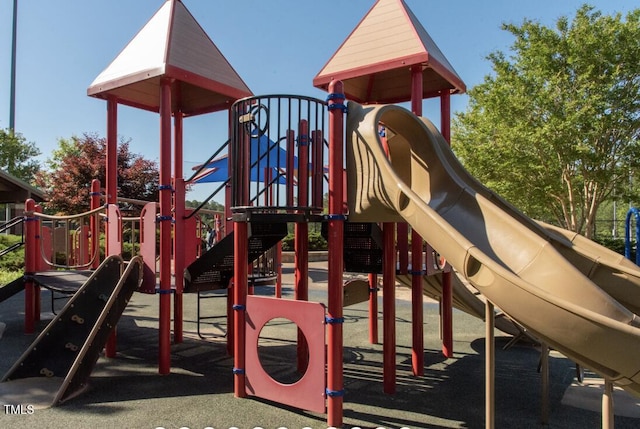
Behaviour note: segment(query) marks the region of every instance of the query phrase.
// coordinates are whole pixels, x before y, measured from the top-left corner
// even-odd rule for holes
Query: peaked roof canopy
[[[253,95],[250,90],[180,0],[167,0],[146,24],[118,55],[106,69],[101,72],[91,84],[87,91],[88,95],[105,99],[114,96],[119,103],[158,112],[160,103],[160,78],[171,78],[175,79],[172,105],[172,111],[181,110],[186,116],[226,109],[237,99]]]
[[[345,93],[350,99],[364,103],[370,102],[391,103],[407,101],[411,100],[411,67],[417,65],[422,66],[423,86],[423,98],[434,96],[443,90],[455,93],[466,92],[466,86],[430,36],[403,0],[378,0],[314,79],[314,86],[326,90],[331,80],[343,80]]]

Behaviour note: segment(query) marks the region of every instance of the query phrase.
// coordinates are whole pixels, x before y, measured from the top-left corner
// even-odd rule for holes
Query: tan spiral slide
[[[363,106],[351,102],[348,107],[347,128],[347,159],[349,220],[361,222],[407,222],[483,295],[532,334],[580,364],[598,373],[636,395],[640,395],[640,319],[634,313],[638,307],[637,277],[625,274],[625,265],[618,262],[622,275],[598,260],[598,246],[590,246],[561,231],[537,224],[478,183],[459,164],[434,126],[399,106]],[[381,124],[387,130],[388,155],[378,131]],[[608,280],[615,279],[614,286],[608,285]]]

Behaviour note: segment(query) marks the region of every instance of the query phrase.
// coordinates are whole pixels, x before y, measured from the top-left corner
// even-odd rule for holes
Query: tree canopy
[[[33,183],[36,174],[40,168],[40,163],[33,158],[40,155],[40,151],[33,142],[27,142],[25,138],[19,133],[13,133],[8,130],[0,129],[0,168],[4,170],[13,176],[28,183]]]
[[[46,190],[49,200],[46,206],[47,211],[56,213],[67,214],[78,213],[89,210],[90,204],[90,187],[93,179],[99,179],[103,187],[106,182],[106,139],[93,134],[84,133],[81,137],[74,136],[69,139],[60,139],[58,148],[53,153],[51,158],[46,161],[50,171],[42,172],[38,175],[37,182],[40,187]],[[131,153],[129,149],[129,141],[121,138],[118,147],[118,188],[119,196],[129,198],[151,201],[157,201],[158,167],[156,163],[146,159],[139,155]]]
[[[606,16],[586,5],[578,10],[574,18],[560,17],[551,29],[531,20],[525,20],[521,25],[503,24],[502,28],[516,37],[508,55],[498,50],[487,57],[494,71],[480,84],[471,89],[468,110],[454,117],[452,129],[452,147],[467,169],[481,181],[532,217],[552,221],[574,231],[590,235],[599,205],[614,194],[619,198],[637,199],[637,191],[629,185],[640,164],[640,8],[632,11],[623,18],[621,14]]]

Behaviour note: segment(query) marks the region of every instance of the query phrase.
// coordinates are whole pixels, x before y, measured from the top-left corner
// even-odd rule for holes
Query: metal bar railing
[[[20,216],[12,219],[4,223],[0,228],[0,234],[8,230],[24,223],[24,216]],[[24,245],[25,240],[24,239],[24,228],[21,228],[21,238],[20,242],[15,243],[0,251],[0,257],[1,257],[11,252],[20,248]]]

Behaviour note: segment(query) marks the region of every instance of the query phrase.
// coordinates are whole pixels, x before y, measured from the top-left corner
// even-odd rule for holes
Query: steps
[[[375,223],[344,222],[344,242],[343,249],[344,271],[358,273],[382,273],[382,262],[383,258],[382,243],[382,232],[380,227]],[[326,240],[328,236],[327,224],[323,223],[322,228],[322,235]]]
[[[234,236],[233,231],[225,237],[185,269],[184,277],[185,281],[184,293],[194,293],[227,288],[233,275],[234,265]],[[248,250],[249,263],[253,262],[287,235],[287,222],[268,223],[256,222],[251,222],[249,227]]]

